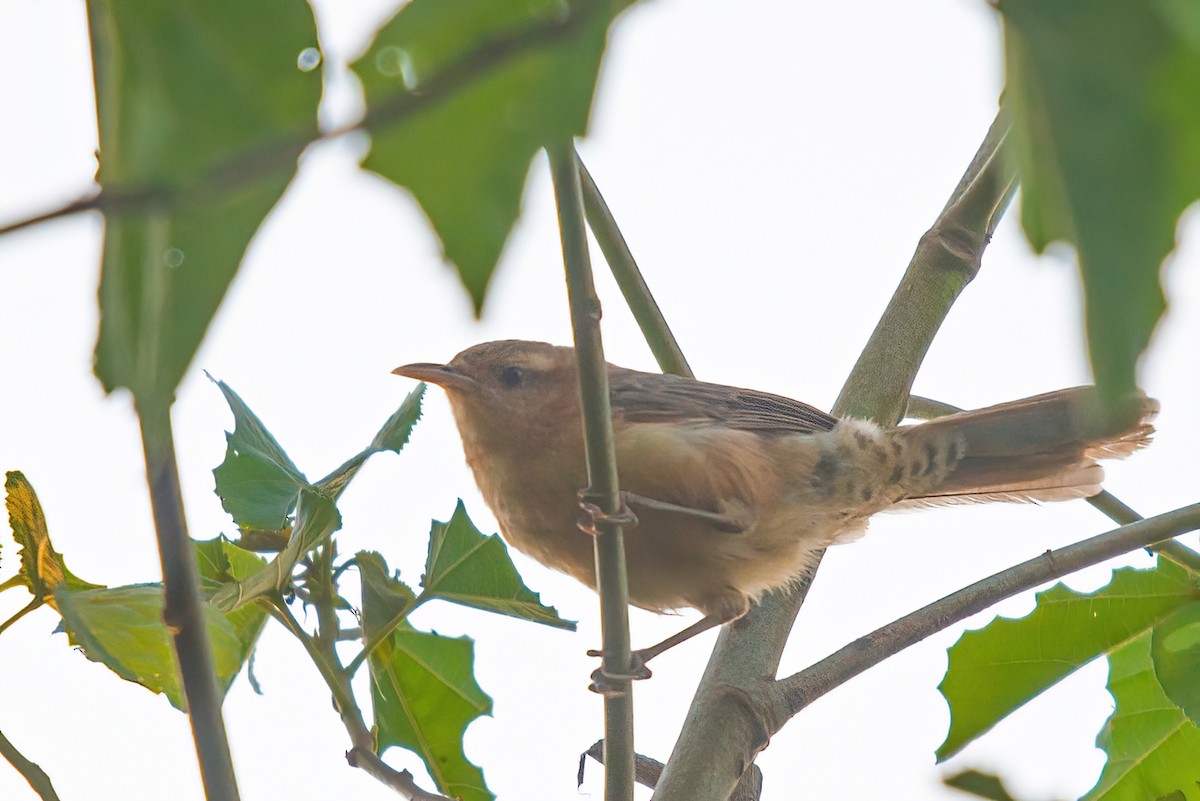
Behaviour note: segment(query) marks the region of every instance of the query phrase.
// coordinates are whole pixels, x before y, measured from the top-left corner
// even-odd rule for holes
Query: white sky
[[[993,115],[1002,77],[998,21],[983,2],[718,3],[713,0],[648,0],[615,24],[595,106],[591,136],[580,146],[699,377],[791,395],[828,408],[924,231],[967,164]],[[407,195],[355,168],[360,141],[330,144],[306,156],[294,187],[262,229],[180,392],[174,420],[192,535],[205,538],[233,530],[211,488],[231,417],[201,367],[238,390],[308,476],[320,476],[364,445],[413,384],[388,374],[399,363],[447,358],[476,341],[513,337],[568,342],[569,330],[548,173],[541,158],[531,172],[522,221],[510,241],[480,323]],[[112,585],[157,579],[158,567],[136,427],[127,396],[105,398],[90,371],[101,220],[88,215],[46,225],[0,240],[0,468],[24,470],[46,507],[53,540],[77,575]],[[187,720],[159,698],[71,652],[51,610],[41,610],[0,637],[0,729],[50,773],[64,800],[200,798]],[[445,634],[477,637],[477,674],[496,711],[470,727],[465,746],[502,799],[572,798],[577,756],[601,734],[601,700],[584,689],[594,664],[583,653],[600,641],[593,593],[517,555],[526,582],[581,627],[576,635],[450,606],[423,609],[414,621]],[[789,673],[879,625],[1003,567],[1111,527],[1097,512],[1079,502],[1059,506],[961,509],[879,518],[865,540],[829,553],[784,658]],[[958,798],[940,787],[933,757],[949,719],[936,690],[957,626],[860,677],[792,720],[761,758],[767,798]],[[964,406],[981,405],[1087,381],[1076,275],[1066,260],[1032,258],[1012,214],[997,234],[980,275],[952,312],[917,381],[916,391]],[[95,134],[84,12],[79,0],[0,0],[0,221],[72,200],[90,184]],[[255,670],[267,694],[256,697],[241,676],[230,693],[226,715],[244,799],[393,798],[390,792],[343,762],[348,743],[317,675],[296,643],[272,624],[261,641]],[[444,398],[431,388],[424,418],[404,455],[376,457],[344,497],[342,550],[377,549],[414,584],[421,572],[430,518],[447,519],[460,495],[484,532],[496,530],[465,466]],[[1196,501],[1193,453],[1200,437],[1194,343],[1200,340],[1200,279],[1176,267],[1167,273],[1172,309],[1141,372],[1144,386],[1164,403],[1153,448],[1110,471],[1109,488],[1146,515]],[[1078,795],[1093,784],[1103,761],[1092,740],[1111,708],[1102,665],[1092,665],[1011,718],[949,765],[1001,770],[1014,791],[1032,799]],[[713,641],[710,634],[664,655],[636,692],[637,750],[666,759]],[[327,64],[350,58],[388,10],[385,2],[320,3]],[[610,280],[601,276],[606,349],[613,362],[652,370],[653,362]],[[632,612],[634,644],[652,643],[689,620]],[[325,118],[344,121],[356,106],[353,84],[342,77]],[[0,799],[35,798],[17,774],[0,763]],[[1107,581],[1107,568],[1072,577],[1071,585],[1091,589]],[[0,595],[0,620],[27,602],[19,590]],[[395,749],[386,758],[424,779],[417,760]],[[11,538],[2,532],[4,579],[17,567]],[[1004,614],[1025,614],[1033,602],[1030,595],[1001,605]],[[591,764],[583,794],[600,796],[599,770]],[[1195,262],[1195,237],[1178,257]]]

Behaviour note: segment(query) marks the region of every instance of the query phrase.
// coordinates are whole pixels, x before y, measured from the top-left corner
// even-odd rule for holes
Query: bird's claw
[[[597,523],[604,523],[625,526],[636,526],[639,520],[626,503],[625,493],[620,493],[620,508],[612,514],[605,513],[600,504],[604,497],[587,488],[578,491],[579,505],[579,513],[577,521],[577,527],[584,532],[592,536],[598,536]]]
[[[638,651],[633,651],[631,655],[629,671],[622,673],[610,673],[605,671],[603,667],[598,668],[592,672],[589,690],[607,697],[621,696],[628,693],[628,681],[650,679],[652,673]],[[593,649],[587,652],[588,656],[601,657],[603,652]]]

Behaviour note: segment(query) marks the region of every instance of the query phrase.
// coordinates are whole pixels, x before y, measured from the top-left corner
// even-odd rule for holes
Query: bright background
[[[993,117],[1003,75],[997,16],[981,1],[801,3],[651,0],[626,13],[613,28],[588,139],[580,146],[697,373],[702,378],[783,393],[828,409],[923,232],[938,213]],[[567,342],[570,337],[555,218],[544,158],[531,171],[522,219],[508,245],[480,323],[414,203],[402,191],[355,169],[364,139],[328,143],[305,156],[295,184],[261,231],[179,394],[174,417],[187,512],[194,537],[234,532],[211,487],[232,417],[201,367],[237,389],[308,476],[321,476],[364,445],[413,384],[388,373],[398,363],[444,359],[476,341],[512,337]],[[136,421],[126,394],[106,398],[91,373],[101,218],[88,214],[37,227],[0,240],[0,468],[23,470],[41,496],[56,547],[79,576],[112,585],[159,578]],[[766,798],[959,798],[938,786],[940,775],[970,766],[1002,771],[1014,791],[1031,799],[1077,796],[1093,784],[1104,760],[1092,741],[1111,709],[1103,662],[1089,666],[1010,718],[944,768],[933,763],[949,717],[936,689],[958,626],[871,670],[793,719],[761,758]],[[63,799],[189,799],[201,796],[187,720],[160,698],[70,651],[51,610],[40,610],[0,637],[0,729],[51,775]],[[447,605],[422,609],[417,624],[476,638],[478,682],[495,698],[495,714],[470,726],[465,746],[502,799],[572,798],[578,755],[601,735],[601,700],[584,689],[594,664],[583,652],[599,643],[597,604],[592,592],[516,554],[525,581],[580,627],[577,635]],[[1098,512],[1075,504],[974,508],[880,518],[865,541],[829,552],[784,657],[783,671],[795,671],[871,629],[1005,566],[1112,527]],[[1034,258],[1013,215],[1000,227],[980,275],[953,310],[917,381],[916,392],[965,406],[977,406],[1088,381],[1076,275],[1067,258]],[[84,8],[80,0],[0,0],[0,220],[16,219],[80,196],[94,175],[96,136]],[[255,669],[265,696],[238,677],[225,708],[244,799],[394,798],[391,793],[343,761],[348,742],[318,676],[295,641],[271,624],[260,643]],[[443,396],[431,387],[423,420],[404,454],[374,459],[343,498],[342,550],[377,549],[413,583],[421,573],[430,519],[448,519],[459,495],[485,533],[496,529],[468,474]],[[1200,442],[1195,344],[1200,338],[1200,279],[1175,263],[1197,260],[1193,235],[1165,273],[1171,307],[1141,372],[1145,388],[1164,403],[1154,447],[1110,471],[1109,488],[1145,515],[1197,501],[1193,452]],[[668,653],[636,692],[637,749],[665,760],[713,642],[711,634]],[[379,0],[317,2],[327,66],[345,63],[392,8]],[[600,275],[607,354],[612,362],[653,370],[653,362],[608,276]],[[327,121],[345,121],[360,109],[356,83],[338,68],[322,111]],[[634,643],[647,645],[691,620],[633,611]],[[35,798],[16,772],[0,763],[0,799]],[[1072,577],[1071,586],[1092,589],[1108,580],[1107,566]],[[386,758],[429,784],[416,759],[395,749]],[[0,579],[16,570],[17,553],[5,531]],[[14,590],[0,597],[0,620],[29,600]],[[1033,604],[1031,594],[1001,605],[1003,614],[1023,615]],[[600,797],[599,768],[590,763],[582,794]]]

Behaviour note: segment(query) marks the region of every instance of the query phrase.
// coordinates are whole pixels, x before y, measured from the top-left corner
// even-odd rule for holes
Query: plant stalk
[[[206,798],[210,801],[237,801],[239,796],[221,708],[222,695],[218,685],[204,615],[198,575],[192,543],[187,531],[168,404],[156,402],[138,406],[149,488],[162,568],[164,601],[163,620],[172,637],[198,757]]]
[[[602,634],[602,672],[608,677],[628,677],[632,668],[628,614],[628,589],[621,523],[623,504],[619,492],[607,370],[600,332],[601,307],[594,286],[586,236],[579,170],[572,142],[553,143],[548,149],[560,228],[579,375],[589,485],[587,489],[588,501],[597,507],[595,546],[597,589],[600,595]],[[605,696],[605,801],[632,801],[635,769],[633,739],[632,686],[627,678],[610,679],[613,691]]]

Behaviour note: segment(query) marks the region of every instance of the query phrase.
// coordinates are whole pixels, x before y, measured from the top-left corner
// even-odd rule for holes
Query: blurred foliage
[[[298,56],[319,42],[312,11],[303,0],[268,0],[248,4],[233,0],[181,0],[167,4],[139,0],[90,0],[88,9],[95,76],[100,145],[99,183],[110,198],[145,196],[162,198],[160,203],[122,209],[116,202],[107,213],[100,292],[101,322],[95,370],[107,389],[131,388],[142,409],[168,406],[256,230],[288,186],[299,153],[316,132],[316,111],[321,92],[320,74],[299,69]]]
[[[609,0],[532,0],[518,4],[486,0],[412,0],[378,31],[370,48],[353,66],[366,91],[368,115],[386,116],[387,105],[434,88],[461,64],[488,58],[523,41],[537,43],[517,57],[495,67],[448,98],[430,106],[404,125],[385,129],[372,128],[372,147],[362,166],[411,191],[440,237],[446,259],[453,264],[479,313],[499,255],[519,215],[521,197],[532,158],[545,145],[585,133],[609,22],[626,3]]]
[[[1194,766],[1200,763],[1200,729],[1165,693],[1155,673],[1150,644],[1162,641],[1160,675],[1173,678],[1178,692],[1194,701],[1197,618],[1200,613],[1200,578],[1161,556],[1156,567],[1147,571],[1126,568],[1115,571],[1110,584],[1093,593],[1079,593],[1059,584],[1037,595],[1035,611],[1020,619],[996,619],[984,628],[966,633],[950,649],[947,673],[939,688],[951,709],[951,727],[938,753],[939,760],[949,758],[1019,707],[1099,655],[1110,656],[1109,688],[1117,707],[1097,742],[1109,754],[1106,769],[1089,799],[1153,798],[1177,791],[1186,799],[1200,798],[1200,786],[1195,784]]]
[[[1136,387],[1135,366],[1166,306],[1160,282],[1161,265],[1174,248],[1177,218],[1200,194],[1200,5],[1186,0],[1106,0],[1086,4],[1069,0],[999,0],[1004,26],[1007,75],[1004,103],[1011,111],[1015,148],[1022,184],[1022,224],[1031,243],[1039,252],[1055,241],[1075,245],[1084,284],[1088,341],[1096,381],[1110,399],[1124,397]]]

